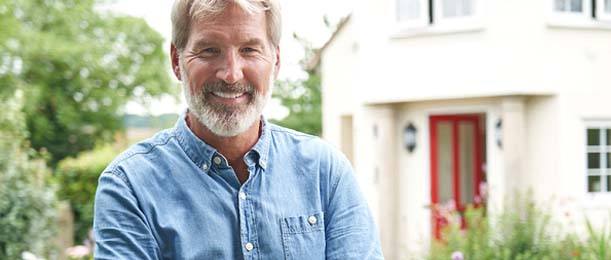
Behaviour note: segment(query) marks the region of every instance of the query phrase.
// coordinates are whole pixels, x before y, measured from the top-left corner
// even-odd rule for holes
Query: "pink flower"
[[[464,260],[464,256],[463,253],[459,251],[454,251],[456,252],[453,252],[451,256],[451,260]]]

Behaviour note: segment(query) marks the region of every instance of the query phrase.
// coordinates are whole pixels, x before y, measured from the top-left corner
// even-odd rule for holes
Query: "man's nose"
[[[241,58],[237,53],[231,51],[226,53],[223,58],[222,64],[221,65],[217,72],[216,77],[221,80],[228,84],[233,84],[238,82],[243,79],[243,66]]]

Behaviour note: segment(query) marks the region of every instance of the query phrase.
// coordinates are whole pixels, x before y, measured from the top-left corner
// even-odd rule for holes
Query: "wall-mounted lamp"
[[[404,143],[405,147],[410,153],[413,152],[416,147],[416,138],[417,130],[415,126],[410,122],[404,129],[403,135],[404,139]]]
[[[495,140],[499,148],[502,148],[503,144],[503,134],[502,123],[503,125],[502,119],[498,119],[495,125]]]

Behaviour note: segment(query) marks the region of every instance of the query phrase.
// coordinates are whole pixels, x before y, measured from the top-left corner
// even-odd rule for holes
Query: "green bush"
[[[53,256],[58,254],[52,240],[56,233],[56,202],[54,190],[46,181],[49,171],[43,160],[30,159],[35,154],[24,141],[27,135],[25,129],[24,118],[21,111],[22,95],[20,91],[11,91],[0,92],[0,146],[0,259],[21,259],[21,254],[27,251],[39,256]]]
[[[62,160],[59,164],[54,176],[55,181],[59,187],[58,194],[60,199],[69,201],[74,215],[75,232],[74,237],[75,241],[79,243],[85,239],[92,226],[93,220],[93,205],[95,193],[97,186],[97,181],[101,173],[116,155],[118,153],[110,146],[105,146],[94,150],[82,153],[76,158],[69,158]]]
[[[539,209],[535,205],[527,196],[517,196],[498,216],[485,216],[485,208],[468,208],[464,214],[467,228],[462,229],[459,221],[455,221],[442,230],[442,240],[433,242],[427,259],[467,259],[471,260],[486,259],[512,260],[541,259],[559,260],[566,259],[588,259],[607,260],[611,259],[611,228],[605,228],[601,230],[595,230],[589,222],[584,223],[588,229],[587,239],[583,240],[573,233],[564,233],[552,225],[550,216]]]

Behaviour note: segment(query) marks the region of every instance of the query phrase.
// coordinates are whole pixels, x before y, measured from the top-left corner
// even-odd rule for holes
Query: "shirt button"
[[[222,160],[221,158],[217,156],[216,158],[215,156],[213,160],[216,165],[220,165],[222,161]]]
[[[245,247],[247,251],[250,251],[254,249],[254,245],[251,243],[249,242],[245,244]]]
[[[205,171],[208,170],[208,165],[207,164],[203,164],[201,168]]]
[[[245,192],[239,192],[239,197],[241,200],[245,200],[246,198],[247,197]]]
[[[317,223],[317,218],[314,216],[310,216],[308,219],[308,224],[309,222],[312,226],[313,225]]]

